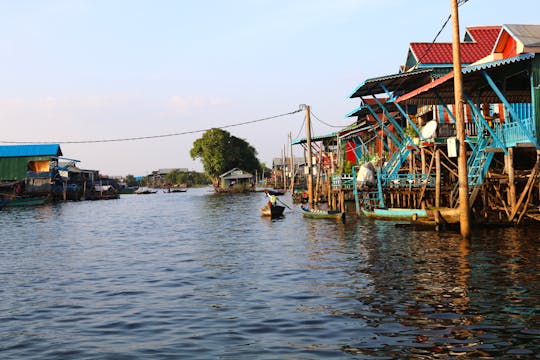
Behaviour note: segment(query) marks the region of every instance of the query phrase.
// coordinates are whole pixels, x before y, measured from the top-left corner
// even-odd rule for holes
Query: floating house
[[[60,176],[58,170],[58,160],[62,154],[61,147],[57,144],[43,144],[39,145],[20,145],[0,146],[0,185],[4,192],[15,192],[19,194],[26,193],[43,194],[47,194],[51,192],[55,180]]]
[[[538,140],[540,108],[540,25],[504,25],[500,27],[481,27],[469,28],[462,44],[463,61],[462,68],[465,103],[465,126],[468,149],[468,180],[471,210],[478,221],[520,221],[525,214],[530,218],[537,217],[539,191],[533,190],[538,182]],[[347,138],[347,159],[354,159],[357,163],[375,158],[378,166],[378,189],[354,189],[357,206],[385,206],[415,208],[434,206],[456,207],[458,200],[454,93],[449,44],[422,45],[411,43],[406,63],[400,73],[367,80],[355,89],[350,98],[361,98],[361,105],[347,116],[357,117],[356,125],[366,124],[370,127],[356,136]]]
[[[405,63],[397,73],[364,80],[348,97],[360,100],[360,105],[345,116],[356,119],[350,126],[332,134],[312,137],[314,161],[319,172],[329,174],[328,183],[332,185],[326,192],[330,204],[337,197],[342,208],[344,199],[352,193],[358,214],[362,213],[361,208],[390,207],[413,209],[446,208],[453,209],[458,206],[457,146],[453,78],[452,44],[448,43],[413,43],[409,45]],[[467,28],[461,45],[465,124],[468,164],[468,180],[470,208],[475,220],[481,222],[519,222],[525,219],[539,219],[540,189],[538,178],[540,163],[540,149],[538,137],[540,130],[540,25],[471,26]],[[363,178],[368,162],[375,170],[375,182],[368,182]],[[292,144],[306,144],[305,139],[298,139]],[[323,161],[332,157],[338,161]]]
[[[220,187],[218,191],[238,190],[247,191],[252,190],[254,186],[254,178],[253,174],[237,168],[235,168],[220,175]]]

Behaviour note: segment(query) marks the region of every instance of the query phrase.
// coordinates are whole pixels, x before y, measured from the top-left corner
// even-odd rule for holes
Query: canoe
[[[370,210],[366,209],[362,209],[363,214],[368,218],[372,219],[381,220],[405,220],[409,221],[411,220],[415,220],[419,218],[425,218],[428,216],[425,209],[419,209],[397,208],[375,208]]]
[[[345,213],[338,210],[324,210],[310,209],[306,207],[302,206],[301,205],[300,210],[304,217],[308,218],[323,219],[340,219],[344,220],[345,218]]]
[[[284,206],[276,205],[270,207],[266,205],[261,208],[261,212],[262,216],[270,217],[272,218],[276,218],[282,216],[285,208]]]

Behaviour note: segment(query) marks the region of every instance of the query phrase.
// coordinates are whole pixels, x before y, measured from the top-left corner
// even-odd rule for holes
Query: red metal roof
[[[476,27],[471,27],[467,28],[467,32],[474,42],[461,42],[461,51],[462,63],[473,63],[489,55],[493,48],[502,27],[500,26],[480,26]],[[410,43],[410,50],[419,62],[425,64],[450,64],[453,62],[452,47],[452,43],[429,43],[418,42],[414,43]]]

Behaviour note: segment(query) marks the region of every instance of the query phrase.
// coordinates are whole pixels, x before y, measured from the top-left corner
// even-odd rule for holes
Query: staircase
[[[471,194],[470,203],[474,202],[477,193],[484,180],[494,155],[494,152],[486,152],[485,149],[491,144],[493,140],[491,136],[479,136],[478,141],[474,149],[467,162],[468,174],[468,179],[469,193]],[[457,206],[459,203],[459,183],[456,184],[452,192],[452,203]]]
[[[407,159],[411,151],[408,146],[414,145],[413,140],[408,136],[402,141],[402,146],[399,150],[394,152],[391,157],[382,169],[384,174],[386,175],[383,181],[384,185],[388,186],[392,180],[396,178],[399,170]]]

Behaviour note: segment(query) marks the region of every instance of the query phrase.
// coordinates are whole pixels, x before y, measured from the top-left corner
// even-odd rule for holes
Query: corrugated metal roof
[[[43,156],[61,156],[62,152],[59,144],[34,144],[32,145],[10,145],[0,146],[0,157],[20,157]]]
[[[329,139],[336,138],[337,137],[339,133],[338,132],[334,132],[329,134],[316,136],[312,136],[311,139],[312,142],[321,141]],[[308,142],[306,138],[299,138],[301,139],[297,139],[291,142],[291,145],[295,145],[304,143]]]
[[[366,80],[357,87],[349,97],[350,98],[379,94],[384,92],[381,87],[382,84],[390,91],[402,90],[406,91],[413,83],[413,87],[416,87],[421,84],[431,81],[431,73],[432,69],[420,69],[417,70],[389,75],[368,79]]]
[[[462,68],[462,73],[464,74],[471,73],[476,71],[499,67],[503,65],[514,63],[534,58],[536,54],[532,53],[528,53],[530,54],[525,54],[519,55],[515,57],[508,58],[495,61],[466,67]]]
[[[396,102],[401,103],[407,101],[418,104],[439,104],[440,100],[436,96],[431,90],[436,89],[442,99],[448,104],[454,103],[454,97],[453,82],[449,81],[453,78],[453,71],[446,75],[432,82],[399,97]],[[479,87],[479,81],[484,81],[480,72],[481,70],[502,69],[507,66],[525,61],[534,58],[535,54],[523,54],[518,56],[501,60],[476,65],[462,68],[463,78],[463,87],[465,93]],[[517,102],[523,102],[523,91],[514,89],[512,94],[508,88],[506,96],[510,101]],[[490,90],[485,90],[482,95],[486,101],[499,99]],[[525,89],[528,91],[530,97],[530,90]],[[486,85],[486,89],[490,87]]]
[[[513,24],[505,24],[504,27],[510,34],[521,42],[527,47],[540,47],[540,25]]]

